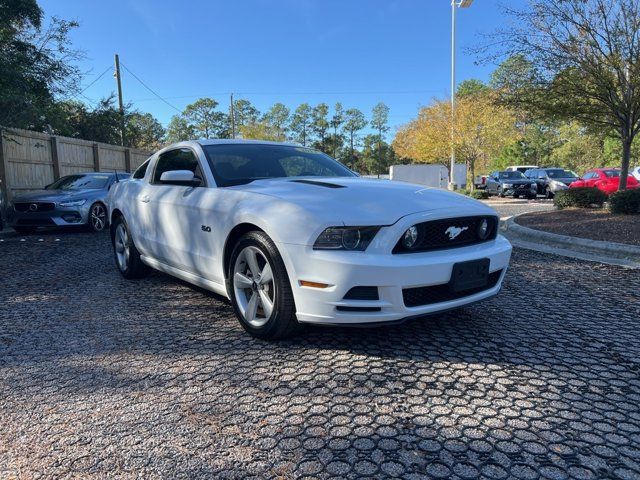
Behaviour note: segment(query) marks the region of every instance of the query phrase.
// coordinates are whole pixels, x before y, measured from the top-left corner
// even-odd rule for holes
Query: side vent
[[[378,288],[374,286],[357,286],[350,289],[345,295],[342,299],[349,300],[379,300]]]

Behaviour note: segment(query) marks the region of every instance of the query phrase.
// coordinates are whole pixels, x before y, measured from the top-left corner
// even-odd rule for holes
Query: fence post
[[[96,142],[93,145],[93,151],[94,171],[96,172],[100,172],[100,167],[99,150],[99,146]]]
[[[54,181],[56,181],[60,178],[61,174],[61,168],[60,161],[58,153],[58,144],[56,136],[50,136],[51,150],[51,154],[53,169],[54,177]]]
[[[0,192],[4,191],[5,198],[8,202],[12,197],[10,187],[7,180],[7,169],[6,160],[4,156],[4,146],[3,142],[4,130],[0,129],[0,187]]]
[[[131,171],[131,152],[129,148],[126,148],[124,154],[125,152],[125,168],[127,173],[130,173]]]

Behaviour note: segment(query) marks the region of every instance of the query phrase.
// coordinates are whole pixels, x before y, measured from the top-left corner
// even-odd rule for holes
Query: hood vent
[[[291,182],[300,183],[319,186],[321,187],[330,188],[347,188],[343,185],[341,185],[330,183],[325,182],[310,180],[306,180],[303,179],[299,180],[291,180]]]

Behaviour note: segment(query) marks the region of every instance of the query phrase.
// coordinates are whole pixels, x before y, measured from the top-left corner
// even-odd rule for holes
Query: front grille
[[[527,190],[531,188],[531,185],[529,184],[521,184],[523,185],[518,185],[517,188],[523,190]]]
[[[402,243],[402,236],[399,240],[393,250],[393,254],[404,253],[409,253],[454,248],[472,245],[495,239],[497,235],[498,225],[498,218],[494,216],[475,216],[471,217],[464,217],[435,220],[414,225],[418,228],[418,238],[416,246],[411,249],[404,247]],[[487,219],[489,225],[488,234],[485,239],[480,238],[478,230],[480,223],[483,219]],[[457,233],[453,239],[450,236]]]
[[[432,286],[409,288],[403,289],[403,296],[405,307],[415,307],[422,306],[454,300],[475,294],[495,287],[501,277],[502,269],[488,274],[487,286],[465,290],[457,293],[451,290],[448,283]]]
[[[374,286],[357,286],[350,289],[345,295],[342,299],[349,300],[379,300],[378,288]]]
[[[46,212],[51,211],[55,209],[55,203],[49,202],[19,202],[14,204],[14,209],[18,212]]]

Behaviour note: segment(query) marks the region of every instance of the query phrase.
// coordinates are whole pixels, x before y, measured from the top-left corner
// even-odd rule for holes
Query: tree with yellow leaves
[[[467,167],[467,184],[472,188],[476,169],[487,169],[491,158],[498,155],[504,147],[518,138],[518,132],[513,114],[505,108],[495,103],[491,92],[479,92],[460,97],[456,104],[454,146],[457,159],[464,161]],[[392,145],[398,156],[411,159],[417,163],[446,163],[450,155],[451,147],[451,105],[449,100],[436,100],[430,105],[421,109],[416,119],[403,126],[397,133]]]

